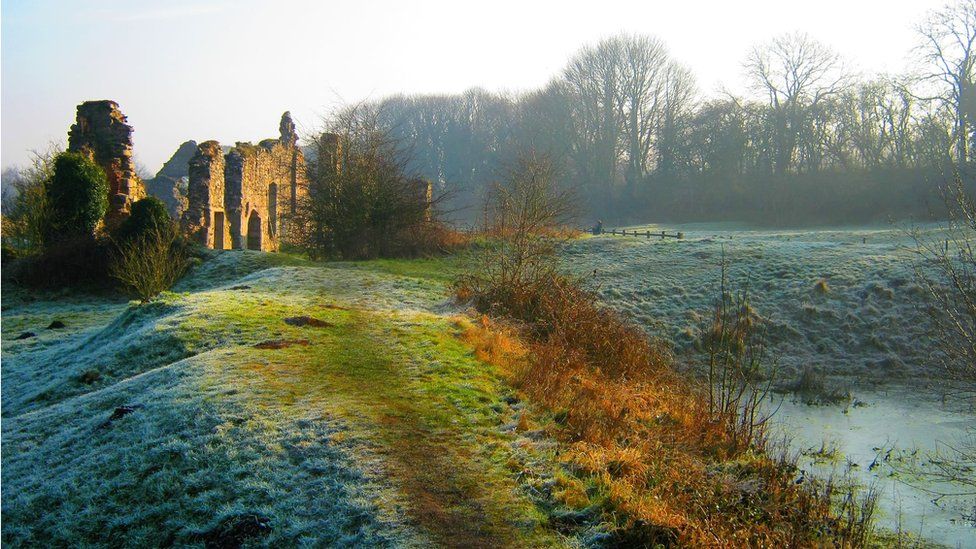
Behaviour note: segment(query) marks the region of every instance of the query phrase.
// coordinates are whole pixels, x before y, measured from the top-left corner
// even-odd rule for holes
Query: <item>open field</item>
[[[685,240],[611,236],[585,239],[571,243],[565,250],[566,263],[585,278],[604,301],[644,326],[652,335],[672,341],[678,354],[691,352],[720,292],[722,260],[727,262],[730,287],[734,290],[747,290],[751,305],[766,327],[773,357],[778,361],[783,378],[795,377],[806,367],[864,382],[886,381],[922,374],[938,376],[937,365],[933,365],[929,317],[916,306],[925,293],[915,282],[911,266],[914,256],[912,241],[902,228],[885,228],[844,230],[762,231],[736,229],[733,225],[699,226],[678,226],[685,235]]]

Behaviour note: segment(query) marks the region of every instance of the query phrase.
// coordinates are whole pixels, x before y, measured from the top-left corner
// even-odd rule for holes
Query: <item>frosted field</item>
[[[235,547],[226,539],[246,535],[246,547],[576,546],[575,538],[552,530],[533,499],[559,469],[552,441],[514,432],[523,409],[494,370],[486,368],[457,337],[461,329],[442,282],[424,275],[425,263],[316,264],[277,254],[225,251],[201,265],[171,291],[146,306],[98,296],[52,295],[41,301],[10,287],[3,293],[2,355],[2,542],[5,547]],[[289,324],[286,319],[313,314],[320,326]],[[65,322],[63,329],[45,329],[54,318]],[[16,339],[26,329],[38,336]],[[255,520],[268,526],[256,532]]]
[[[926,345],[931,324],[926,314],[915,307],[924,290],[915,283],[911,265],[913,249],[911,240],[902,229],[791,231],[755,231],[691,225],[677,228],[685,233],[685,240],[611,236],[584,239],[570,244],[565,251],[569,266],[587,278],[605,302],[643,325],[652,334],[672,341],[678,354],[690,352],[719,294],[721,261],[724,249],[732,289],[747,289],[755,312],[766,321],[773,356],[778,360],[783,380],[793,377],[807,365],[827,374],[847,376],[858,381],[880,381],[897,379],[923,372],[935,373],[930,360],[932,349]],[[818,291],[817,282],[826,280],[827,292]]]
[[[810,406],[789,394],[774,396],[774,432],[789,435],[791,449],[801,455],[800,468],[823,477],[847,477],[866,486],[873,485],[880,492],[878,523],[889,530],[906,532],[949,547],[976,547],[976,527],[961,517],[974,511],[974,497],[944,498],[933,504],[932,490],[969,492],[966,486],[936,485],[916,474],[928,453],[943,443],[955,444],[976,435],[976,416],[971,408],[940,398],[939,367],[935,360],[930,318],[917,305],[926,293],[914,280],[914,243],[903,228],[841,230],[771,231],[742,230],[731,226],[683,226],[684,240],[612,236],[588,238],[570,243],[565,251],[568,266],[585,277],[606,303],[640,323],[650,334],[671,341],[680,362],[689,363],[696,357],[694,344],[719,294],[723,249],[732,289],[748,289],[752,308],[766,321],[772,354],[779,364],[778,383],[790,384],[806,366],[828,375],[827,387],[852,396],[834,405]],[[924,237],[939,241],[942,232],[936,227],[925,227]],[[827,292],[818,291],[817,282],[826,280]],[[666,227],[649,226],[652,232]]]

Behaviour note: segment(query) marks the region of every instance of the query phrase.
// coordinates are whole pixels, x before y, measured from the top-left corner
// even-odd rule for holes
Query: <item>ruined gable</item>
[[[298,203],[307,191],[304,158],[297,144],[298,139],[290,114],[286,112],[282,117],[279,138],[263,140],[260,144],[238,143],[217,163],[216,157],[220,156],[220,145],[213,140],[200,145],[189,170],[189,205],[183,223],[189,231],[194,231],[199,241],[208,247],[276,251],[286,233],[288,218],[297,211]],[[218,191],[216,184],[218,178],[221,184]]]
[[[128,125],[126,116],[121,112],[117,103],[109,100],[87,101],[77,107],[76,123],[69,130],[68,150],[89,155],[106,173],[110,189],[109,204],[106,220],[109,224],[115,223],[130,212],[131,204],[145,196],[145,191],[135,172],[132,156],[132,128]]]

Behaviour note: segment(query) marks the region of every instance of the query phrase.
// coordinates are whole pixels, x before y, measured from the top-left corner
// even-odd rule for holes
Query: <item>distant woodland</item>
[[[774,225],[883,222],[888,219],[929,219],[941,216],[940,186],[976,159],[972,146],[976,109],[973,48],[976,41],[976,0],[967,0],[946,6],[918,25],[910,73],[866,76],[852,72],[843,57],[808,35],[796,33],[780,36],[747,52],[742,65],[750,93],[704,95],[696,84],[696,78],[659,39],[640,35],[618,35],[580,49],[544,88],[519,94],[504,94],[474,89],[459,95],[396,95],[355,107],[372,109],[383,127],[400,142],[410,144],[414,169],[443,189],[454,191],[455,219],[477,224],[484,191],[521,154],[545,155],[559,168],[562,181],[576,191],[585,209],[583,222],[694,221],[736,220]]]

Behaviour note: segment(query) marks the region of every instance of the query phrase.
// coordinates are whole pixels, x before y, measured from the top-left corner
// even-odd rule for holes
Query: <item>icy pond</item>
[[[832,387],[851,394],[853,400],[833,405],[808,405],[789,395],[777,395],[773,429],[790,437],[790,449],[801,454],[800,467],[822,478],[845,475],[879,490],[878,525],[893,531],[908,532],[950,547],[976,547],[976,525],[963,517],[975,513],[976,496],[937,499],[933,491],[954,491],[961,487],[932,484],[914,474],[934,450],[976,437],[976,413],[970,404],[942,400],[929,317],[916,307],[925,291],[915,282],[913,244],[904,227],[807,230],[752,230],[730,225],[632,226],[627,229],[683,231],[684,240],[625,236],[601,236],[574,241],[563,251],[567,265],[581,275],[607,304],[641,324],[651,334],[671,342],[680,364],[696,354],[694,343],[719,292],[723,256],[732,289],[748,289],[750,302],[767,326],[771,352],[778,364],[778,378],[787,384],[808,367],[825,375]],[[939,227],[925,227],[926,235],[940,239]]]

